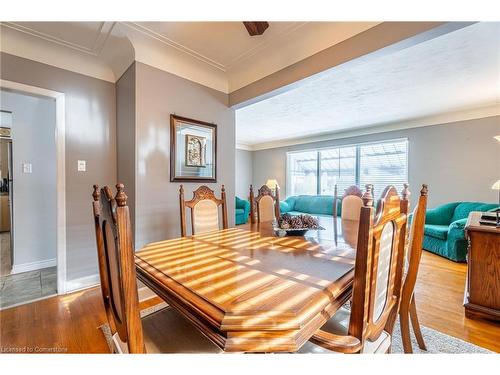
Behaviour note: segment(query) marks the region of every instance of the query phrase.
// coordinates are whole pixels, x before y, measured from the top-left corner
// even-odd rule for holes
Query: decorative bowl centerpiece
[[[280,215],[278,220],[273,222],[273,227],[275,234],[279,237],[290,236],[304,236],[307,231],[312,230],[322,230],[326,229],[320,226],[317,219],[312,216],[303,214],[299,215],[291,215],[287,213]]]

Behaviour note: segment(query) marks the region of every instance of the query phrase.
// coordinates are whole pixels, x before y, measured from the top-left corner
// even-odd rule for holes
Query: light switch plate
[[[78,160],[78,164],[77,169],[79,172],[85,172],[86,170],[86,161],[84,160]]]
[[[23,161],[22,166],[23,173],[26,173],[31,174],[32,172],[32,164],[30,163],[24,162]]]

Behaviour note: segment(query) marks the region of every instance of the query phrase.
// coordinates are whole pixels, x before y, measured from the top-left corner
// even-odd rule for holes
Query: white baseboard
[[[13,265],[11,273],[16,274],[26,272],[33,271],[45,268],[53,267],[57,265],[57,262],[55,258],[53,259],[33,262],[14,265]]]
[[[68,280],[66,283],[66,294],[71,293],[96,286],[100,284],[100,279],[98,274],[93,275],[73,280]],[[153,298],[157,296],[152,290],[145,286],[138,288],[138,296],[140,302]]]
[[[66,294],[99,285],[100,281],[99,274],[94,274],[96,275],[92,275],[72,280],[67,280],[66,283]]]

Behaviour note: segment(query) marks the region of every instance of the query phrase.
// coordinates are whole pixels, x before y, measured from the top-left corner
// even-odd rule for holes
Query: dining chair
[[[256,197],[254,196],[253,187],[254,186],[250,185],[250,210],[251,223],[259,222],[271,221],[276,218],[277,220],[280,216],[279,197],[279,187],[276,186],[275,193],[266,185],[264,185],[259,189]]]
[[[362,198],[363,204],[361,208],[354,274],[351,311],[341,308],[310,339],[312,343],[329,350],[345,353],[390,353],[392,333],[397,314],[401,291],[401,280],[403,271],[408,201],[408,195],[403,195],[402,200],[393,186],[386,187],[378,203],[376,213],[373,205],[372,186],[368,184]]]
[[[333,217],[333,225],[335,238],[335,242],[338,234],[338,206],[340,200],[341,208],[341,219],[343,238],[352,244],[357,242],[357,234],[358,226],[353,226],[351,222],[359,222],[359,215],[363,202],[361,198],[363,193],[359,187],[355,185],[349,186],[344,192],[341,198],[338,197],[338,185],[335,183],[334,190]],[[345,232],[345,228],[353,229]]]
[[[180,185],[179,195],[180,207],[181,229],[181,236],[186,237],[186,207],[189,207],[191,211],[191,222],[192,234],[200,234],[206,232],[220,229],[219,205],[221,207],[222,215],[222,225],[223,229],[228,229],[228,221],[226,199],[224,184],[221,188],[221,199],[216,198],[214,191],[207,186],[203,185],[197,188],[193,193],[193,198],[185,202],[183,185]]]
[[[341,217],[346,220],[350,220],[359,221],[360,210],[363,204],[362,197],[363,193],[359,187],[355,185],[352,185],[347,188],[340,199],[341,203]],[[335,185],[334,190],[334,197],[333,214],[334,218],[338,218],[338,201],[339,201],[337,189],[337,185]]]
[[[421,331],[418,319],[414,293],[414,288],[416,283],[422,251],[422,246],[424,234],[424,229],[428,191],[428,186],[424,183],[420,192],[418,203],[413,212],[407,244],[406,264],[407,268],[403,284],[399,313],[401,334],[404,352],[409,353],[413,353],[410,337],[410,319],[419,348],[427,351]]]
[[[217,352],[221,351],[171,307],[164,308],[141,319],[140,314],[134,257],[134,252],[129,209],[123,184],[116,184],[117,192],[114,198],[108,185],[99,190],[98,185],[94,185],[93,198],[93,210],[95,226],[97,251],[102,295],[107,318],[112,337],[113,349],[115,353],[141,353],[198,352]]]

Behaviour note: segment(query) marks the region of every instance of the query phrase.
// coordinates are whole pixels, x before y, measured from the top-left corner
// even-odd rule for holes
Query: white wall
[[[271,176],[277,179],[280,185],[282,198],[286,197],[286,152],[292,151],[392,139],[409,138],[409,185],[415,199],[422,183],[429,184],[429,208],[443,203],[455,201],[477,201],[494,203],[498,201],[498,192],[491,190],[492,184],[500,178],[500,144],[493,137],[500,134],[500,116],[478,119],[367,135],[264,150],[253,152],[253,185],[263,184]]]
[[[13,156],[13,217],[14,253],[13,272],[25,270],[32,263],[41,263],[46,266],[56,264],[56,158],[55,132],[56,116],[54,99],[34,97],[12,92],[1,91],[0,102],[1,109],[11,111],[13,115],[12,128]],[[32,163],[32,173],[23,173],[22,163]]]
[[[249,187],[253,180],[253,172],[252,151],[236,149],[236,157],[235,176],[236,180],[235,185],[235,192],[238,197],[242,199],[249,199]],[[254,188],[259,188],[262,184],[257,187]]]

